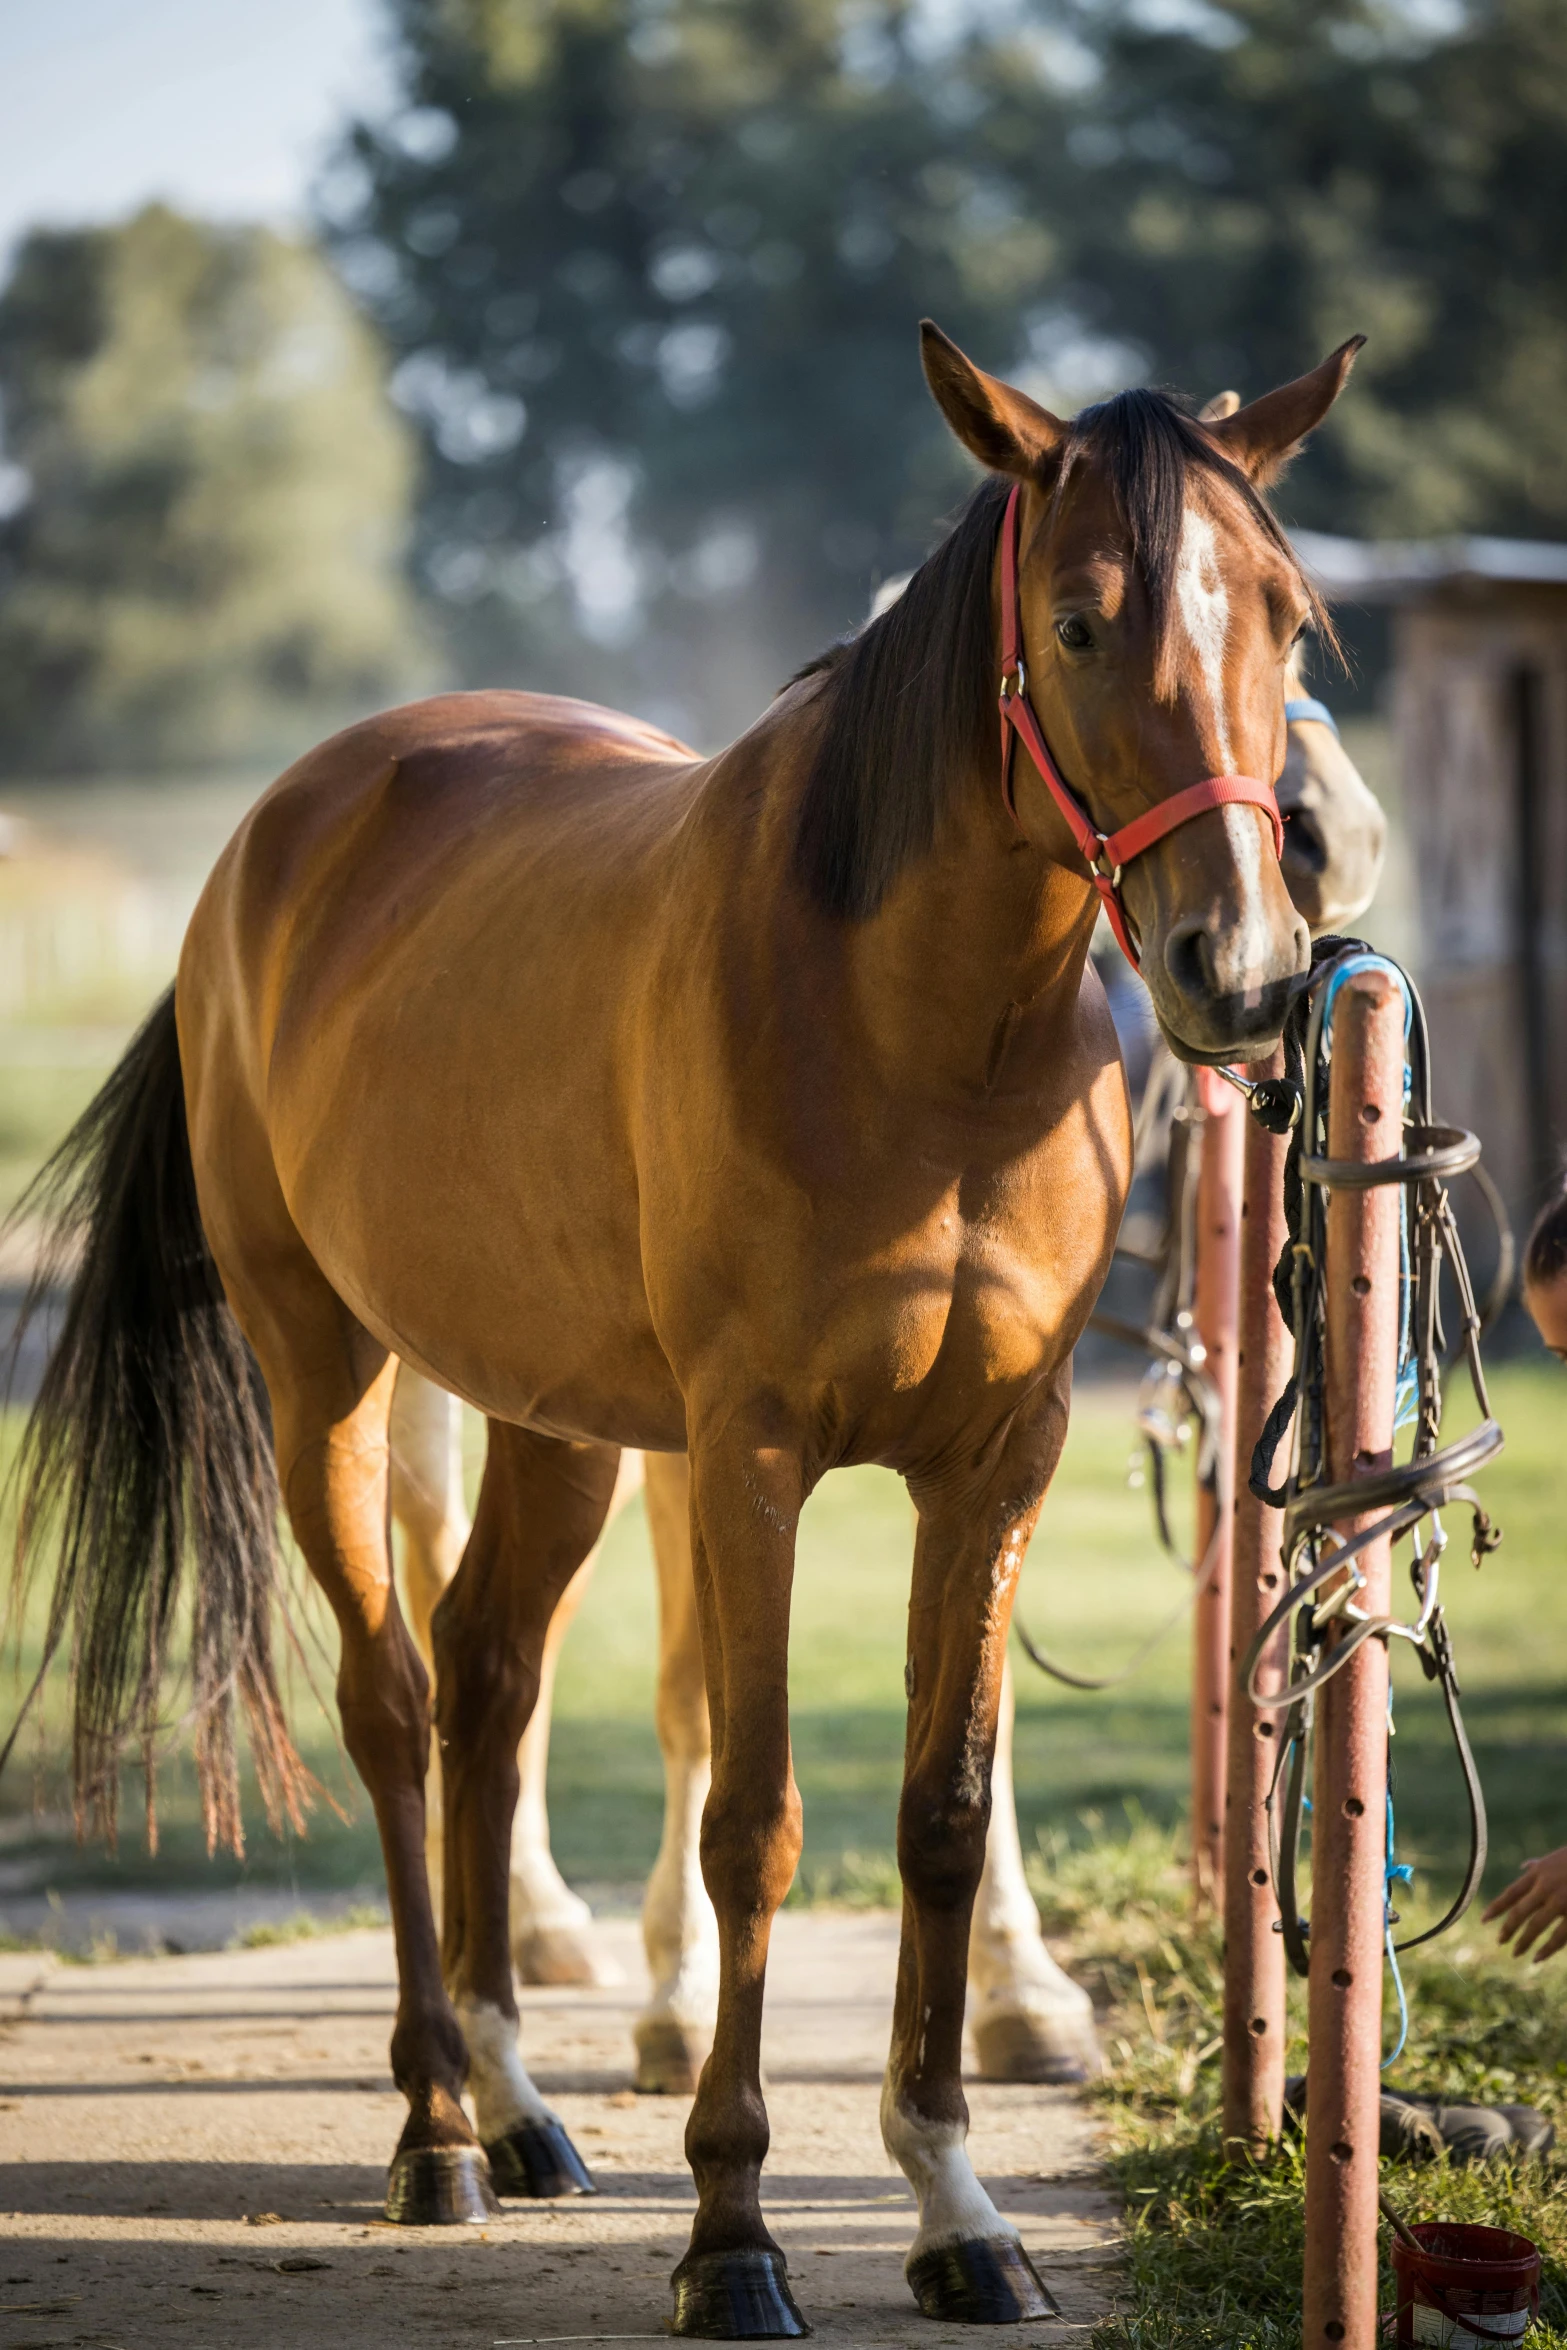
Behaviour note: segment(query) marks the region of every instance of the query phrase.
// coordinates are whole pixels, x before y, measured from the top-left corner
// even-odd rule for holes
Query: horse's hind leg
[[[590,1905],[567,1885],[552,1856],[547,1805],[547,1774],[555,1676],[561,1648],[590,1583],[599,1552],[596,1544],[559,1599],[546,1636],[537,1699],[518,1748],[519,1790],[511,1837],[509,1914],[513,1964],[519,1981],[531,1984],[612,1986],[623,1981],[621,1970],[596,1943]],[[643,1478],[641,1454],[623,1451],[605,1526],[635,1493]]]
[[[408,1623],[433,1684],[430,1622],[436,1604],[457,1570],[470,1529],[463,1496],[460,1405],[455,1397],[403,1364],[396,1377],[390,1420],[392,1514],[404,1535],[402,1580]],[[438,1920],[442,1878],[442,1807],[439,1746],[431,1739],[425,1794],[427,1874]]]
[[[467,2065],[463,2036],[444,1990],[424,1857],[424,1786],[429,1734],[428,1679],[399,1610],[390,1561],[388,1427],[396,1362],[360,1328],[302,1252],[291,1267],[268,1259],[265,1284],[250,1290],[224,1267],[231,1297],[262,1364],[272,1402],[280,1485],[295,1537],[336,1618],[341,1636],[338,1699],[345,1743],[371,1797],[382,1844],[398,1962],[399,1999],[391,2047],[392,2071],[410,2106],[391,2167],[386,2208],[390,2219],[410,2224],[483,2218],[496,2209],[485,2159],[460,2105]]]
[[[968,2023],[974,2042],[979,2078],[996,2081],[1078,2082],[1099,2075],[1101,2063],[1090,1998],[1054,1961],[1042,1937],[1038,1912],[1026,1881],[1016,1813],[1012,1758],[1015,1699],[1010,1659],[1004,1667],[991,1784],[991,1816],[969,1947]]]
[[[689,1464],[685,1455],[648,1455],[646,1465],[648,1520],[659,1581],[660,1633],[656,1720],[665,1773],[663,1841],[643,1899],[642,1928],[653,1994],[634,2028],[639,2090],[690,2095],[712,2042],[718,1999],[719,1955],[717,1918],[700,1873],[700,1826],[711,1778],[711,1737],[692,1559]]]
[[[551,1619],[602,1530],[615,1486],[618,1455],[614,1447],[565,1443],[492,1422],[477,1514],[463,1561],[433,1618],[446,1820],[443,1955],[446,1978],[467,2044],[477,2127],[502,2192],[546,2197],[592,2191],[591,2180],[560,2124],[534,2086],[519,2056],[509,1937],[508,1888],[512,1820],[519,1786],[517,1752],[538,1694]]]
[[[591,1910],[559,1875],[550,1848],[545,1792],[555,1660],[593,1570],[590,1557],[559,1603],[547,1640],[538,1702],[519,1749],[520,1790],[512,1841],[510,1907],[513,1962],[521,1982],[604,1985],[620,1981],[619,1969],[594,1947]],[[457,1570],[471,1529],[464,1502],[460,1404],[456,1398],[404,1364],[397,1378],[391,1420],[393,1514],[405,1537],[403,1581],[411,1629],[431,1676],[435,1672],[430,1628],[434,1610]],[[426,1788],[426,1849],[432,1900],[439,1919],[443,1872],[443,1822],[439,1744],[432,1741]],[[624,1464],[639,1464],[640,1455],[625,1455],[617,1501],[636,1484]]]

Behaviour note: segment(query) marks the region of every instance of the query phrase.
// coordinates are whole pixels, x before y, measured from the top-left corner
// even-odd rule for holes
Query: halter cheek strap
[[[1018,590],[1020,485],[1012,487],[1002,525],[1001,564],[1002,669],[1000,695],[1003,796],[1015,822],[1017,815],[1012,783],[1013,741],[1020,739],[1067,824],[1102,901],[1115,936],[1134,969],[1141,967],[1121,896],[1122,871],[1127,864],[1180,825],[1213,808],[1236,804],[1258,805],[1271,819],[1276,854],[1283,855],[1283,824],[1272,786],[1241,775],[1213,776],[1180,789],[1108,835],[1099,831],[1081,800],[1064,781],[1050,753],[1029,697],[1022,653]]]

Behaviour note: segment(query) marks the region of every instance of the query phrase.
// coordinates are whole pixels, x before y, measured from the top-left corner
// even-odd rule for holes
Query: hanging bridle
[[[1108,835],[1099,832],[1085,807],[1062,778],[1049,751],[1028,695],[1022,651],[1018,589],[1020,484],[1012,486],[1002,525],[1001,559],[1002,670],[1000,689],[1004,797],[1010,814],[1018,821],[1012,786],[1013,735],[1021,739],[1074,837],[1119,943],[1135,970],[1141,968],[1120,893],[1124,867],[1172,830],[1208,810],[1234,803],[1262,807],[1272,823],[1276,854],[1283,855],[1283,823],[1272,786],[1246,776],[1212,776],[1177,791]]]

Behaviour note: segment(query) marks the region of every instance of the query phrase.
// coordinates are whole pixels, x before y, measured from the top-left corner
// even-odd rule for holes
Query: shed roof
[[[1517,585],[1567,586],[1567,545],[1482,536],[1456,536],[1416,541],[1364,541],[1301,529],[1291,534],[1292,543],[1308,575],[1329,596],[1370,603],[1404,602],[1423,590],[1469,582]]]

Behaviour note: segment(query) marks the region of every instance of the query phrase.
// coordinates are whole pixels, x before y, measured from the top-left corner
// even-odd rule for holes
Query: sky
[[[301,220],[311,179],[345,111],[378,111],[390,93],[376,0],[0,0],[0,267],[28,226],[118,219],[155,197],[209,216],[286,225]]]

